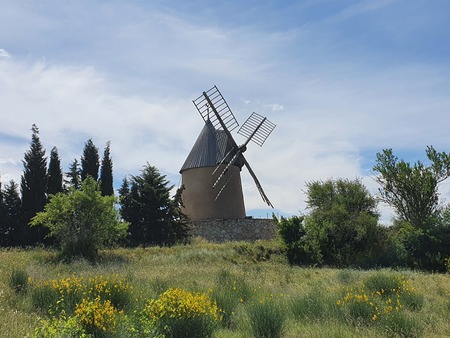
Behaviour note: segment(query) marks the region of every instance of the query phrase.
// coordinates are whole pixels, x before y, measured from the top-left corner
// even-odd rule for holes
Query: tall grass
[[[30,337],[39,323],[39,318],[49,319],[48,309],[59,300],[51,288],[38,287],[45,281],[59,280],[82,275],[86,278],[109,278],[117,275],[119,279],[130,284],[130,289],[123,293],[117,293],[117,300],[110,299],[117,311],[116,332],[111,337],[139,337],[137,333],[147,332],[146,336],[156,335],[155,327],[141,316],[147,300],[155,299],[169,288],[182,288],[187,291],[206,293],[217,305],[223,320],[213,328],[212,337],[249,337],[259,327],[263,333],[269,331],[276,336],[281,331],[280,337],[364,337],[368,338],[384,336],[411,337],[450,337],[450,274],[431,274],[408,271],[399,272],[386,269],[378,271],[346,270],[292,267],[287,264],[276,242],[210,244],[202,240],[192,245],[127,249],[121,248],[100,252],[102,259],[95,264],[84,260],[77,260],[68,264],[58,261],[55,252],[41,249],[27,250],[0,250],[0,336],[11,337]],[[354,290],[355,294],[364,288],[368,296],[381,290],[391,290],[392,285],[403,290],[398,277],[405,276],[411,288],[408,292],[400,291],[399,298],[403,307],[391,316],[368,320],[369,311],[348,306],[337,305],[338,300],[343,300],[348,290]],[[10,280],[14,269],[25,271],[31,279],[25,292],[16,292],[13,284],[19,285],[18,280],[11,284]],[[398,294],[393,293],[379,298],[380,305],[385,304],[389,297],[395,301]],[[281,329],[267,317],[276,318],[279,314],[283,324]],[[58,323],[68,330],[75,330],[65,321]],[[259,301],[275,306],[259,306]],[[350,318],[362,318],[359,322]],[[275,311],[277,307],[281,309],[280,313]],[[75,303],[82,304],[79,298]],[[101,282],[97,279],[95,286]]]
[[[278,338],[283,336],[285,326],[285,322],[287,315],[285,310],[280,303],[270,299],[263,301],[257,301],[249,305],[248,310],[248,315],[250,323],[251,332],[255,338]]]

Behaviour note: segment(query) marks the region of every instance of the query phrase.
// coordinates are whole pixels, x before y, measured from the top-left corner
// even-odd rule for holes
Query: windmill
[[[268,206],[273,207],[254,172],[245,158],[244,154],[250,141],[262,146],[276,125],[271,122],[266,118],[256,113],[252,113],[240,128],[237,133],[245,137],[245,142],[239,146],[231,134],[239,125],[234,115],[219,90],[215,85],[193,101],[205,124],[192,149],[180,171],[182,175],[182,183],[185,189],[182,195],[185,213],[193,220],[220,219],[236,219],[245,217],[245,210],[240,173],[241,169],[245,166],[252,177],[263,200]]]

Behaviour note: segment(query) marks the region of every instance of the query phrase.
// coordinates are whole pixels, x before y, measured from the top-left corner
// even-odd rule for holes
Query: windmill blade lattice
[[[205,122],[210,121],[213,128],[217,130],[224,130],[229,133],[239,126],[239,125],[234,115],[220,92],[216,86],[214,86],[196,99],[192,101]]]
[[[273,206],[266,195],[258,179],[243,154],[246,150],[247,145],[251,140],[261,147],[276,126],[266,118],[256,113],[252,113],[239,130],[238,133],[246,138],[244,145],[238,146],[230,132],[239,126],[237,120],[216,85],[192,101],[205,122],[213,132],[224,131],[231,143],[231,148],[222,160],[218,164],[212,175],[214,176],[221,167],[221,172],[213,184],[213,188],[220,188],[215,198],[216,201],[231,180],[234,174],[229,171],[230,166],[236,162],[240,162],[239,169],[243,165],[245,165],[253,179],[264,202],[273,208]],[[232,158],[228,159],[231,154],[233,154]],[[222,181],[224,183],[219,186]]]
[[[253,112],[249,117],[244,123],[238,131],[238,135],[239,134],[247,138],[247,142],[245,143],[246,145],[250,139],[252,141],[261,147],[264,143],[267,138],[271,133],[276,126],[276,125],[271,122],[264,117],[254,112]]]

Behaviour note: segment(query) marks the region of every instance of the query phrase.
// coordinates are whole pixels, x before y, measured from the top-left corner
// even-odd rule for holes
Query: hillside
[[[260,311],[263,317],[267,308],[258,308],[258,304],[269,304],[282,311],[276,314],[283,324],[282,337],[378,337],[382,336],[429,337],[441,337],[450,336],[450,275],[408,271],[376,270],[367,271],[344,269],[291,267],[286,262],[278,242],[272,242],[212,244],[198,240],[194,244],[184,246],[125,249],[121,248],[102,252],[101,261],[94,264],[81,260],[68,264],[56,261],[56,252],[40,249],[0,251],[0,331],[2,337],[23,337],[32,333],[35,327],[43,325],[39,318],[47,318],[46,312],[36,305],[36,290],[47,281],[77,280],[81,284],[90,280],[120,280],[128,298],[121,316],[132,316],[133,311],[139,310],[148,299],[156,299],[160,293],[170,288],[176,288],[203,293],[216,300],[219,310],[231,305],[232,312],[221,312],[222,320],[214,326],[213,337],[250,337],[259,323],[252,319],[255,311]],[[29,280],[27,290],[15,292],[10,285],[13,271],[25,272]],[[117,336],[126,336],[119,333],[123,322],[119,320]]]

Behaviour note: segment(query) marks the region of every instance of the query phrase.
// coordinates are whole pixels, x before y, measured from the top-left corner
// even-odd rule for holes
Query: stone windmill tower
[[[238,146],[231,134],[239,125],[228,105],[216,86],[204,93],[193,102],[205,123],[203,128],[180,171],[184,188],[182,199],[184,206],[184,212],[191,220],[224,219],[237,219],[246,217],[240,174],[242,167],[246,167],[253,179],[264,202],[273,207],[263,190],[260,183],[243,154],[247,148],[247,144],[252,141],[261,146],[276,126],[259,114],[253,113],[243,124],[237,133],[247,138],[243,145]]]

